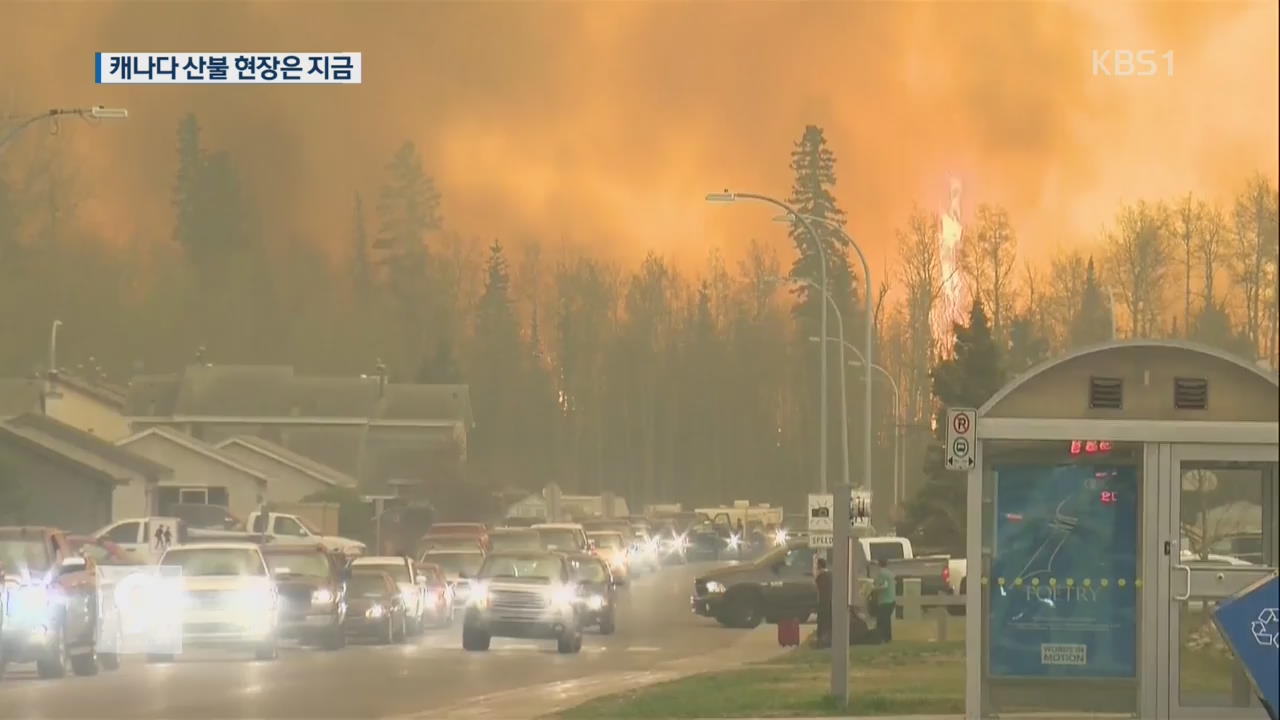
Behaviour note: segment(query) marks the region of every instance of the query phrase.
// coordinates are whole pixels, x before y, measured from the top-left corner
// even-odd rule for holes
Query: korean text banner
[[[112,53],[100,52],[95,55],[95,81],[99,84],[360,84],[362,80],[362,55],[357,52],[325,53]]]

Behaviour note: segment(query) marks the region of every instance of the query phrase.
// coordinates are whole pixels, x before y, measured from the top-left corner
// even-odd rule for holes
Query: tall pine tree
[[[944,469],[942,442],[945,436],[946,409],[950,407],[980,407],[1005,384],[1002,355],[994,339],[986,313],[980,301],[975,301],[970,311],[967,325],[954,324],[952,355],[937,364],[932,371],[933,391],[936,402],[935,442],[929,447],[926,462],[926,480],[920,491],[908,501],[905,521],[909,532],[921,545],[963,553],[966,507],[965,482],[954,473]]]
[[[1070,347],[1075,348],[1105,342],[1111,338],[1113,309],[1107,294],[1101,286],[1093,259],[1089,258],[1086,270],[1084,287],[1080,299],[1080,304],[1072,316],[1068,335]]]

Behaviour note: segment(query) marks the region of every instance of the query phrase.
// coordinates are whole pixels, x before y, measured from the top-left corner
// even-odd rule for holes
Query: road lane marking
[[[649,646],[632,646],[627,648],[627,651],[632,652],[660,652],[661,648]]]

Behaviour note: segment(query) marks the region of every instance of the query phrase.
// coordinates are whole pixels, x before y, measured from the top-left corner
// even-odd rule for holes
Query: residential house
[[[314,493],[337,487],[355,488],[357,483],[355,478],[269,441],[253,436],[237,436],[220,442],[216,447],[225,454],[244,464],[268,475],[267,498],[269,502],[296,502]]]
[[[422,385],[389,383],[378,377],[329,377],[299,376],[288,366],[193,365],[173,375],[135,377],[130,386],[126,410],[135,431],[151,427],[170,427],[215,445],[238,436],[258,437],[354,477],[365,494],[391,494],[403,488],[407,497],[424,492],[434,481],[461,478],[464,474],[468,431],[472,424],[468,388],[464,385]]]
[[[74,532],[91,532],[118,517],[148,513],[149,503],[155,502],[157,485],[171,477],[173,469],[119,447],[101,438],[40,414],[29,413],[0,421],[0,524],[50,525]]]
[[[0,380],[0,416],[10,416],[25,413],[41,413],[83,431],[100,437],[109,442],[115,442],[131,434],[130,424],[125,412],[127,390],[98,379],[91,379],[61,372],[53,372],[42,378],[6,379]]]
[[[262,505],[267,499],[269,480],[268,475],[235,459],[203,441],[166,427],[151,427],[122,440],[118,444],[132,452],[173,468],[173,475],[161,481],[158,490],[157,510],[160,515],[167,514],[174,503],[210,504],[225,507],[234,515],[242,519]]]

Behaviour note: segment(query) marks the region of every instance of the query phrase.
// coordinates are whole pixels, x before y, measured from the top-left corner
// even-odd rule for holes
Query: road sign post
[[[972,408],[949,408],[947,412],[947,428],[945,469],[955,471],[967,471],[973,468],[975,464],[976,436],[976,410]]]
[[[832,594],[831,693],[839,710],[848,706],[850,599],[850,554],[852,485],[842,484],[836,487],[833,499],[833,550],[832,565],[833,577]]]
[[[810,546],[814,548],[829,548],[833,546],[833,516],[834,496],[830,494],[809,494],[808,499],[808,525]]]

